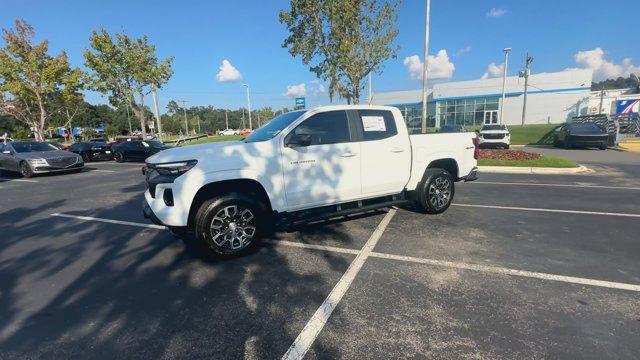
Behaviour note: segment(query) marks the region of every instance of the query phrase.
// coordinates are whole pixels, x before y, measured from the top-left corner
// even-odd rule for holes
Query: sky
[[[83,67],[83,51],[87,46],[91,31],[104,28],[111,32],[124,32],[136,38],[146,34],[156,47],[159,58],[175,56],[173,78],[158,92],[162,113],[168,100],[187,100],[187,106],[198,105],[232,108],[246,107],[245,83],[250,85],[252,107],[293,108],[295,96],[305,96],[308,107],[329,103],[325,83],[316,79],[300,59],[292,57],[281,44],[288,34],[277,18],[280,10],[290,8],[286,0],[218,1],[180,1],[104,0],[100,1],[0,0],[0,29],[12,28],[15,19],[24,19],[35,28],[37,42],[48,38],[51,53],[67,52],[73,65]],[[563,1],[431,0],[430,81],[437,82],[466,80],[502,76],[503,48],[512,47],[508,73],[514,76],[522,66],[527,51],[534,56],[532,73],[563,71],[570,68],[593,68],[595,81],[640,72],[640,48],[637,44],[638,27],[637,14],[625,18],[623,9],[637,9],[637,0],[617,0],[614,5],[603,6],[601,0]],[[396,58],[384,62],[382,74],[372,76],[373,93],[421,88],[425,16],[425,0],[403,0],[399,6],[397,26],[399,33],[395,43],[401,47]],[[108,102],[107,96],[88,92],[87,101],[95,104]]]

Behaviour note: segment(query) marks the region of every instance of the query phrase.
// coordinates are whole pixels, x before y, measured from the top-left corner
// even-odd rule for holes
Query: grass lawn
[[[560,125],[556,124],[538,124],[534,125],[529,125],[519,126],[517,125],[507,126],[511,134],[511,145],[521,145],[536,144],[541,145],[545,144],[549,145],[553,144],[554,130]]]
[[[186,146],[202,144],[214,142],[229,141],[239,140],[245,137],[241,135],[235,135],[223,136],[213,135],[215,136],[206,137],[195,140],[183,142],[182,141],[180,145],[181,147]]]
[[[488,159],[478,159],[478,165],[483,166],[503,166],[526,167],[539,167],[562,168],[570,168],[579,166],[577,163],[570,160],[554,157],[547,157],[545,156],[539,159],[527,160],[510,160]]]

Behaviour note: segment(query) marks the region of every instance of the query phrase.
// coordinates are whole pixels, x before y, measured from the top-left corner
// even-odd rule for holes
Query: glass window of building
[[[435,117],[440,121],[440,126],[447,125],[456,124],[468,126],[478,125],[482,125],[486,111],[494,111],[499,109],[499,99],[496,97],[487,98],[479,97],[481,98],[458,99],[439,101],[436,102],[436,107]]]

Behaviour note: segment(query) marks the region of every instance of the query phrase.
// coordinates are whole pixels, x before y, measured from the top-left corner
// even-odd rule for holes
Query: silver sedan
[[[61,150],[51,144],[46,142],[26,141],[11,141],[13,142],[0,143],[0,170],[17,172],[21,173],[23,177],[29,178],[37,174],[44,173],[68,171],[81,171],[84,166],[82,158],[78,155],[67,151]]]

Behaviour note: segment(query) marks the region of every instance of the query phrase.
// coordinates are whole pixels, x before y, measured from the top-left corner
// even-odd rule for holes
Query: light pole
[[[525,67],[523,73],[523,75],[525,79],[524,86],[523,103],[522,118],[522,122],[521,120],[522,125],[525,125],[526,115],[526,108],[528,89],[528,81],[530,74],[530,65],[533,60],[533,57],[529,55],[528,51],[525,60]]]
[[[182,104],[183,111],[185,124],[186,131],[186,135],[188,138],[189,134],[188,124],[186,110],[186,105],[187,101],[185,100],[180,100],[179,102],[183,103]]]
[[[250,89],[248,84],[243,84],[243,85],[246,89],[247,99],[248,111],[249,125],[249,129],[252,130],[251,108],[250,97]]]
[[[429,39],[430,15],[430,6],[431,0],[426,0],[426,15],[425,30],[424,51],[423,74],[422,104],[422,128],[421,126],[422,133],[426,133],[427,125],[427,89],[428,61]]]
[[[500,106],[499,120],[499,124],[503,124],[503,112],[505,104],[505,93],[508,64],[508,58],[509,52],[513,49],[509,48],[505,48],[503,49],[505,56],[503,72],[502,93],[502,98]]]

